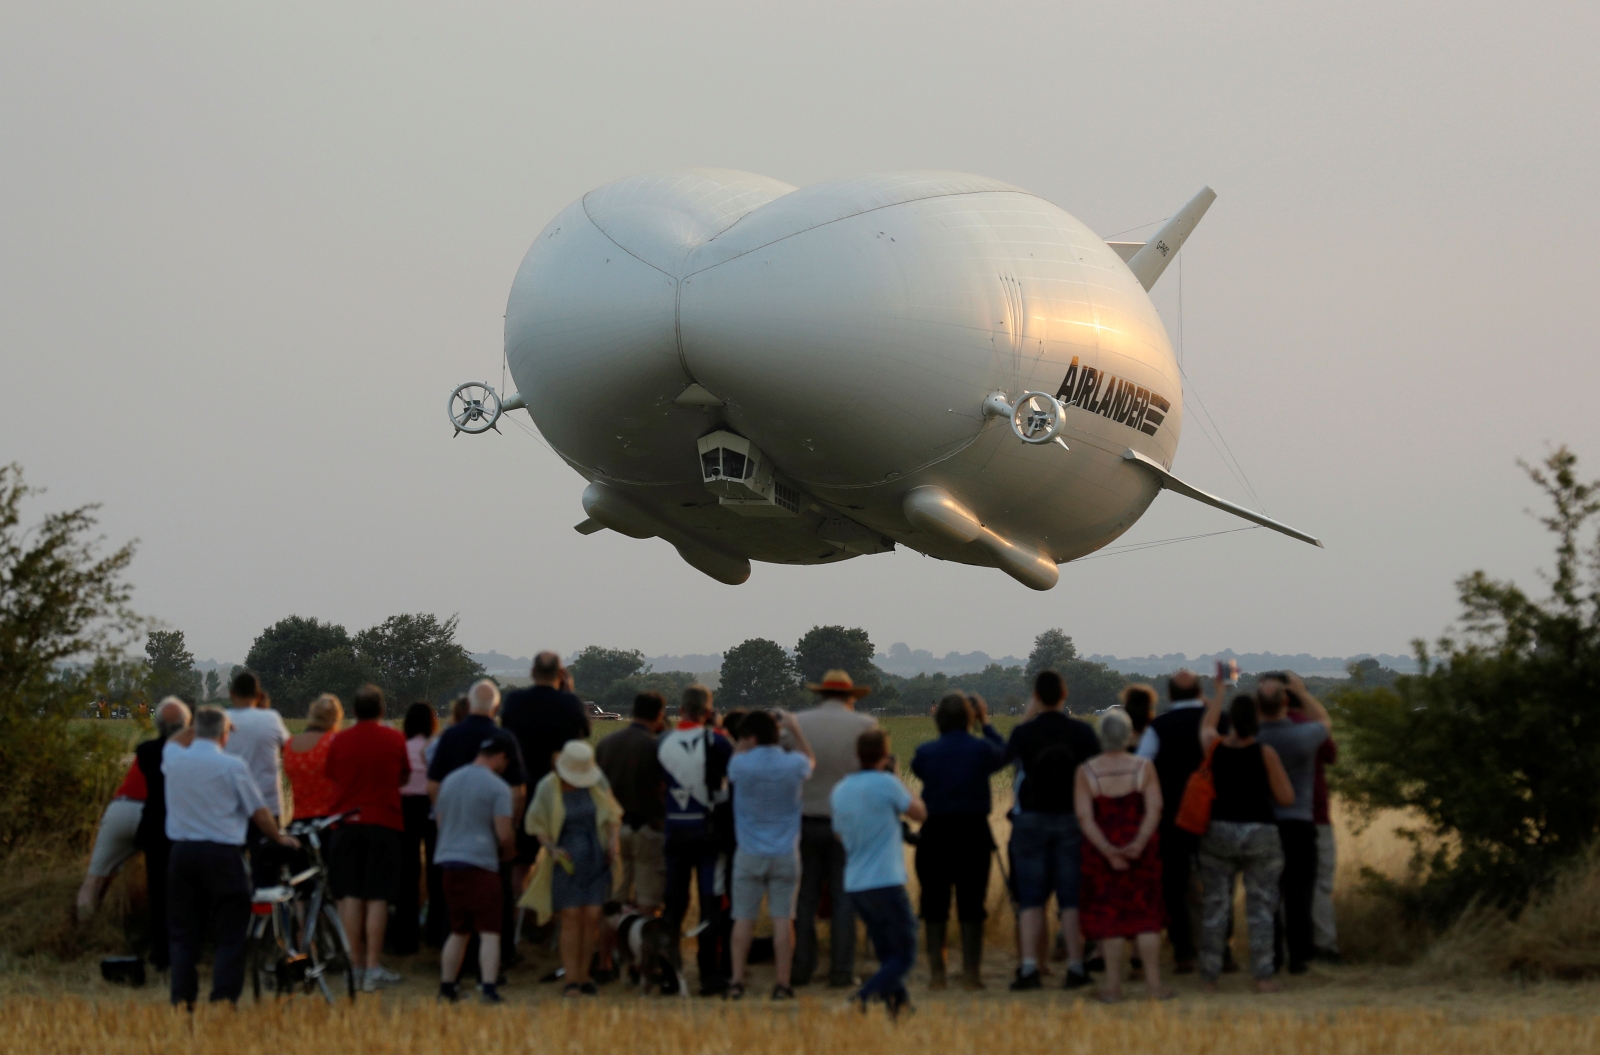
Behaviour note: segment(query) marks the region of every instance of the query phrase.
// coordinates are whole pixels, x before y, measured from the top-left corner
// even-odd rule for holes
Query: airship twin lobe
[[[531,246],[512,284],[505,322],[505,356],[518,392],[504,401],[487,385],[469,382],[452,393],[449,412],[458,432],[486,432],[506,410],[525,409],[552,448],[584,478],[582,534],[603,530],[668,541],[690,565],[727,584],[746,581],[752,561],[817,565],[905,546],[941,559],[998,568],[1035,590],[1056,585],[1057,566],[1108,545],[1136,521],[1162,489],[1172,490],[1310,543],[1316,538],[1192,487],[1170,474],[1182,425],[1182,386],[1167,334],[1147,293],[1216,196],[1204,188],[1147,243],[1106,242],[1053,203],[1001,182],[961,173],[914,171],[857,176],[799,188],[742,171],[695,169],[634,176],[591,191],[554,218]]]

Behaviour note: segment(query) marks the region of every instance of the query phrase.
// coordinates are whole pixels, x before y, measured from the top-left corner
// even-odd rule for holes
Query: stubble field
[[[167,1009],[161,977],[142,989],[113,988],[100,980],[94,953],[61,961],[43,953],[20,957],[0,948],[0,1050],[22,1052],[275,1052],[309,1050],[415,1051],[441,1054],[538,1049],[577,1055],[800,1052],[957,1053],[1002,1048],[1010,1055],[1115,1052],[1398,1052],[1600,1052],[1600,982],[1548,980],[1507,972],[1479,933],[1427,944],[1388,903],[1362,892],[1362,867],[1398,876],[1410,851],[1394,832],[1404,818],[1380,817],[1359,832],[1339,809],[1340,857],[1336,895],[1347,966],[1318,965],[1273,997],[1256,996],[1241,975],[1224,976],[1219,994],[1203,994],[1193,976],[1171,979],[1180,996],[1172,1003],[1149,1005],[1138,980],[1130,980],[1124,1005],[1102,1008],[1090,994],[1048,988],[1062,976],[1058,964],[1045,992],[1011,995],[1004,989],[1015,963],[1012,915],[994,865],[983,992],[929,991],[922,952],[910,982],[917,1013],[893,1025],[876,1014],[837,1013],[845,992],[813,985],[794,1004],[772,1005],[763,996],[771,984],[770,965],[755,966],[744,1003],[641,996],[620,982],[576,1007],[538,979],[556,964],[552,951],[525,945],[526,962],[509,972],[505,1008],[435,1005],[437,958],[426,955],[391,961],[407,978],[392,990],[332,1008],[304,999],[256,1005],[248,995],[238,1011],[201,1008],[193,1017]],[[79,863],[23,885],[5,882],[0,903],[0,945],[12,945],[25,900],[38,924],[60,926],[82,868]],[[901,763],[935,731],[927,718],[886,718]],[[995,835],[1004,840],[1010,781],[996,777]],[[111,908],[137,897],[137,867],[112,890]],[[858,973],[874,969],[867,942],[859,941]],[[1244,949],[1243,913],[1235,948]],[[599,725],[597,738],[616,727]]]

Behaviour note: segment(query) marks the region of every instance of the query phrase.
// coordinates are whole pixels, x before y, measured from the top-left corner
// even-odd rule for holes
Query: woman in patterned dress
[[[1102,1002],[1120,1001],[1127,958],[1127,938],[1135,938],[1151,999],[1166,999],[1174,994],[1162,986],[1159,972],[1160,934],[1165,922],[1157,828],[1162,811],[1162,796],[1153,766],[1127,752],[1133,725],[1124,709],[1114,706],[1101,717],[1099,731],[1103,752],[1077,768],[1074,807],[1087,845],[1082,853],[1081,926],[1085,937],[1100,941],[1107,970]]]

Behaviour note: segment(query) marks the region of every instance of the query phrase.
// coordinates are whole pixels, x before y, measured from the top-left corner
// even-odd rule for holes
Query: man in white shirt
[[[206,930],[210,928],[216,947],[210,1000],[236,1002],[243,988],[246,930],[251,910],[251,888],[242,857],[246,834],[254,824],[275,844],[291,849],[299,847],[297,840],[281,833],[242,760],[223,752],[229,738],[228,715],[217,707],[200,708],[190,729],[169,738],[162,750],[162,772],[165,784],[167,837],[172,841],[168,882],[172,1003],[192,1007],[198,995],[197,963]]]
[[[271,707],[256,675],[247,671],[240,671],[231,680],[229,716],[232,727],[225,749],[227,753],[242,759],[264,803],[276,821],[284,820],[281,786],[281,766],[283,751],[291,736],[280,714]],[[252,883],[257,887],[277,885],[284,857],[264,835],[253,830],[248,839]]]

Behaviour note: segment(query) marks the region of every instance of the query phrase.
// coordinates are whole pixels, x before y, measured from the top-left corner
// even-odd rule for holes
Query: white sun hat
[[[590,788],[601,780],[602,772],[595,762],[593,749],[585,742],[580,740],[571,740],[566,743],[555,761],[555,768],[560,778],[570,785],[579,788]]]

